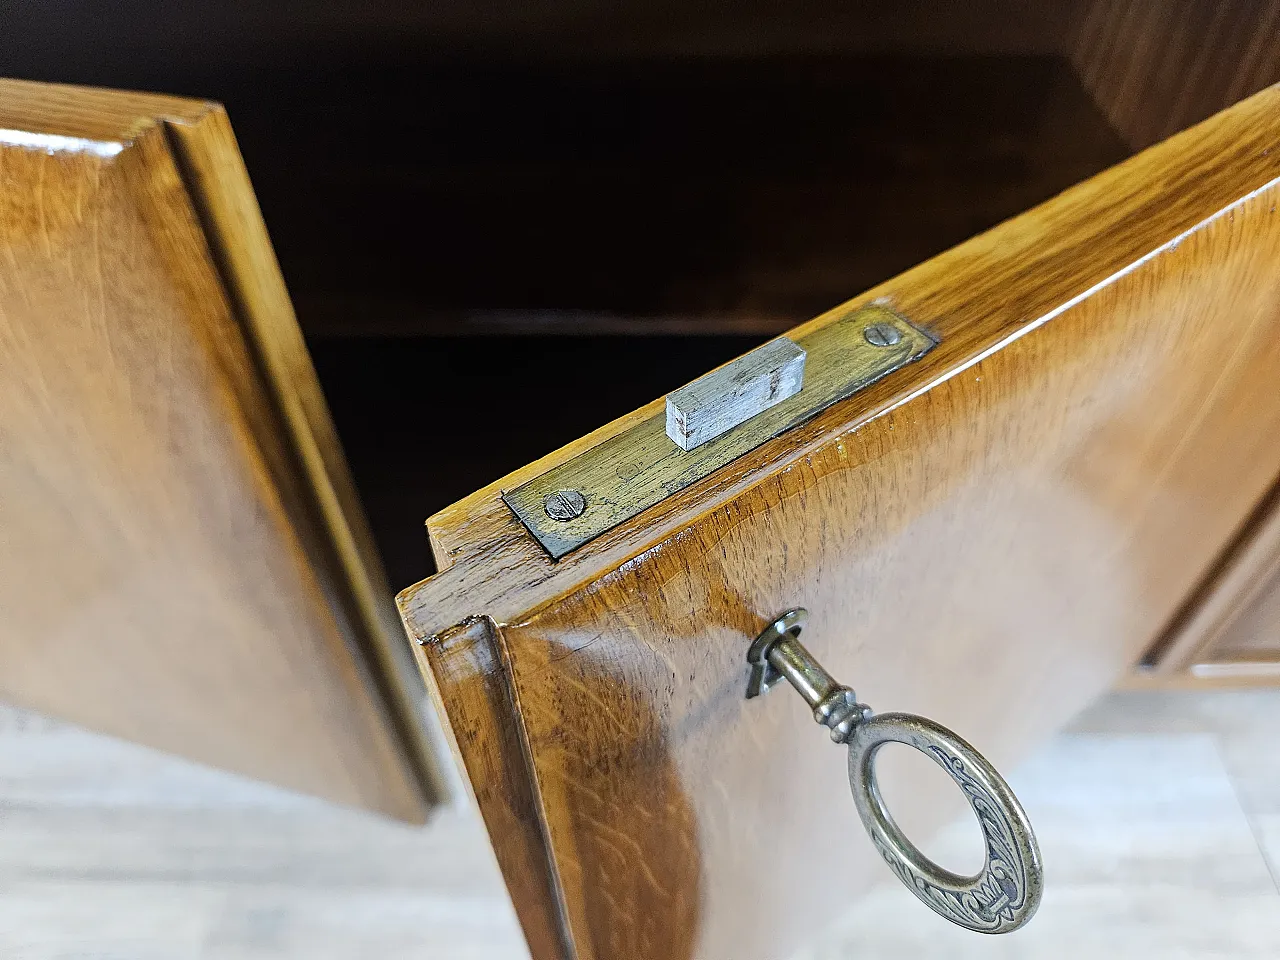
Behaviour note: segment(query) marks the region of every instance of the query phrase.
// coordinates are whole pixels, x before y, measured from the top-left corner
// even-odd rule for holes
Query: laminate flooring
[[[366,960],[521,960],[528,956],[477,815],[463,806],[446,811],[425,828],[410,828],[210,770],[12,708],[0,707],[0,957],[16,960]],[[863,960],[1102,957],[1171,960],[1280,958],[1280,741],[1280,690],[1124,693],[1105,697],[1009,776],[1037,829],[1046,865],[1046,895],[1038,917],[1022,931],[1001,938],[969,934],[932,915],[890,877],[808,944],[797,944],[794,960]],[[925,849],[946,865],[970,866],[979,844],[976,825],[963,816]]]

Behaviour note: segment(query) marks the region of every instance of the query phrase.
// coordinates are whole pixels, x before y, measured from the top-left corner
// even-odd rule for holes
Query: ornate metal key
[[[807,611],[795,608],[782,615],[758,637],[747,652],[751,670],[746,697],[759,696],[785,678],[812,708],[815,720],[829,728],[834,742],[849,744],[848,771],[856,809],[877,850],[902,881],[928,907],[960,926],[982,933],[1007,933],[1025,924],[1037,910],[1043,891],[1041,858],[1030,823],[1007,783],[985,758],[956,734],[926,718],[900,712],[874,715],[870,707],[857,701],[853,690],[836,682],[797,639],[807,620]],[[978,819],[986,844],[986,863],[979,873],[968,878],[951,872],[932,862],[902,833],[885,806],[877,785],[874,762],[876,752],[889,741],[907,744],[933,758],[960,787]]]

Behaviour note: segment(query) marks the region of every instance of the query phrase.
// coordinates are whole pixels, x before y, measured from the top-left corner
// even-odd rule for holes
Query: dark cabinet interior
[[[1110,15],[1106,4],[807,3],[772,7],[758,3],[716,9],[662,2],[597,10],[576,0],[500,9],[483,5],[321,2],[301,11],[237,2],[178,5],[134,0],[26,6],[7,12],[0,73],[33,79],[163,91],[221,100],[229,110],[304,331],[395,587],[430,573],[422,519],[452,500],[812,316],[1119,161],[1144,143],[1106,93],[1107,64],[1080,55],[1079,44]],[[1251,73],[1236,86],[1261,85]]]

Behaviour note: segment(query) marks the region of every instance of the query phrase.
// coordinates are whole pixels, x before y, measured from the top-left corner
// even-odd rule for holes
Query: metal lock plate
[[[761,412],[686,451],[668,436],[665,410],[502,495],[505,502],[553,559],[557,559],[769,440],[930,351],[938,341],[885,307],[866,306],[795,341],[804,356],[803,386],[791,396],[762,408]],[[761,351],[753,351],[694,384],[715,376],[730,384],[734,373],[758,369]]]

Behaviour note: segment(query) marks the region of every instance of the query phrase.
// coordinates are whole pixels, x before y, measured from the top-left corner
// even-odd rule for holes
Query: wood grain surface
[[[441,572],[398,598],[410,632],[431,650],[441,631],[475,613],[496,621],[542,813],[528,840],[544,831],[576,958],[770,958],[840,909],[884,871],[852,813],[842,757],[785,691],[748,704],[743,698],[746,645],[779,610],[802,604],[812,612],[805,645],[875,708],[916,711],[952,727],[1005,766],[1107,687],[1154,641],[1280,473],[1280,394],[1273,387],[1280,364],[1280,220],[1280,90],[1269,90],[811,322],[821,326],[877,299],[941,337],[934,352],[553,563],[501,503],[500,493],[656,412],[657,402],[471,496],[428,521]],[[942,798],[918,788],[894,811],[912,832],[936,822]]]
[[[225,116],[218,105],[181,99],[5,81],[0,84],[0,525],[0,697],[110,733],[288,786],[409,819],[420,819],[443,788],[421,731],[424,690],[409,661],[393,662],[394,610],[371,546]]]

